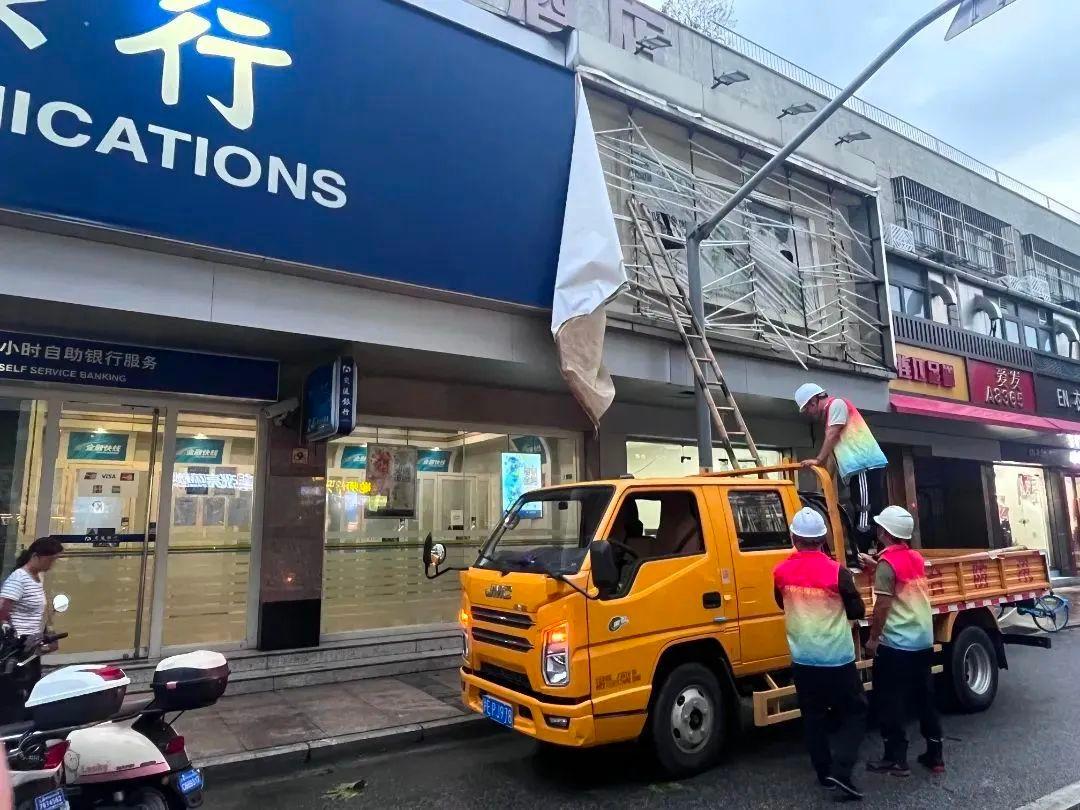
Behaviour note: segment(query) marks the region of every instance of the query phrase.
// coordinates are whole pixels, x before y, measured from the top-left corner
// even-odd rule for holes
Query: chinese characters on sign
[[[162,101],[171,107],[179,103],[181,82],[181,47],[194,41],[196,51],[204,56],[221,57],[233,60],[233,101],[230,106],[213,97],[207,97],[225,119],[237,129],[245,130],[253,126],[255,110],[254,66],[287,67],[293,63],[290,55],[282,50],[211,35],[212,21],[193,13],[194,9],[209,5],[212,0],[160,0],[162,10],[179,14],[164,25],[145,33],[115,40],[116,48],[122,54],[135,55],[161,51],[164,56],[161,87]],[[270,26],[258,19],[222,8],[216,8],[216,19],[228,34],[246,39],[263,39],[271,34]]]
[[[0,331],[0,380],[91,386],[230,397],[267,401],[277,400],[278,365],[273,361],[191,352],[170,349],[146,348],[92,341]]]
[[[1033,413],[1035,409],[1034,379],[1031,373],[980,361],[968,360],[968,367],[972,402],[998,408]]]
[[[899,378],[951,389],[956,386],[956,377],[955,368],[950,364],[897,354],[897,372]]]
[[[15,11],[11,6],[33,3],[45,2],[43,0],[0,0],[0,24],[7,27],[29,50],[34,50],[47,42],[46,38],[38,27]]]

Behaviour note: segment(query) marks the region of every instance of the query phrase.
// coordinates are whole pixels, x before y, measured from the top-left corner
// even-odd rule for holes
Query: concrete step
[[[226,654],[232,671],[228,694],[233,695],[421,672],[458,667],[460,660],[460,631],[408,632],[376,637],[328,643],[319,647],[271,652],[245,651]],[[127,691],[133,695],[149,692],[156,662],[119,662],[133,682]]]

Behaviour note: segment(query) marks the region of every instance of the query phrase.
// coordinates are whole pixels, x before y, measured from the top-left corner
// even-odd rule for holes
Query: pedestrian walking
[[[7,578],[0,589],[0,623],[11,626],[16,636],[37,637],[44,633],[47,602],[42,577],[53,565],[63,551],[62,542],[50,537],[43,537],[36,540],[16,558],[15,569]],[[6,722],[16,722],[23,716],[25,699],[41,675],[40,656],[20,670],[18,679],[11,679],[3,685],[2,703],[0,707]]]
[[[863,685],[855,665],[855,648],[850,621],[864,618],[865,608],[850,572],[822,550],[828,531],[821,513],[804,507],[795,516],[789,528],[795,552],[774,570],[774,590],[777,603],[784,611],[787,637],[792,659],[793,678],[803,719],[806,744],[820,785],[836,790],[837,801],[860,800],[862,795],[853,782],[852,774],[865,730],[867,706]]]
[[[883,759],[867,763],[868,771],[903,777],[909,776],[908,743],[905,727],[909,717],[917,717],[927,750],[916,760],[934,773],[944,772],[942,728],[934,700],[932,680],[933,625],[924,558],[907,544],[914,532],[914,519],[908,511],[898,506],[890,506],[874,517],[879,540],[884,547],[877,561],[866,555],[861,556],[865,566],[873,570],[875,605],[866,651],[875,659],[873,678],[875,702],[884,748]]]
[[[855,406],[847,399],[831,396],[817,383],[806,383],[797,389],[794,398],[800,412],[809,416],[824,427],[825,433],[821,447],[815,457],[801,462],[804,467],[825,466],[831,457],[835,460],[839,480],[847,484],[850,500],[856,511],[855,522],[861,550],[869,549],[873,536],[870,517],[887,504],[885,472],[888,462],[865,420]]]

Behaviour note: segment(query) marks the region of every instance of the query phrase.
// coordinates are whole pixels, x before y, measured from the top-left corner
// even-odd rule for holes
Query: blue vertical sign
[[[355,426],[356,414],[357,370],[352,358],[342,357],[332,363],[319,367],[309,374],[304,387],[303,398],[303,440],[308,443],[322,441],[351,434]]]

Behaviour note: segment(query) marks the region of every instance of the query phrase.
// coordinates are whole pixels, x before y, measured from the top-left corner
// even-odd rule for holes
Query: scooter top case
[[[153,705],[155,709],[167,711],[180,711],[197,709],[212,705],[223,695],[227,687],[230,670],[226,658],[220,653],[208,651],[197,651],[163,659],[156,668],[152,684],[155,697]]]
[[[109,665],[92,664],[64,667],[46,675],[35,685],[26,703],[26,707],[36,728],[45,731],[105,721],[120,711],[131,680],[121,668]]]

